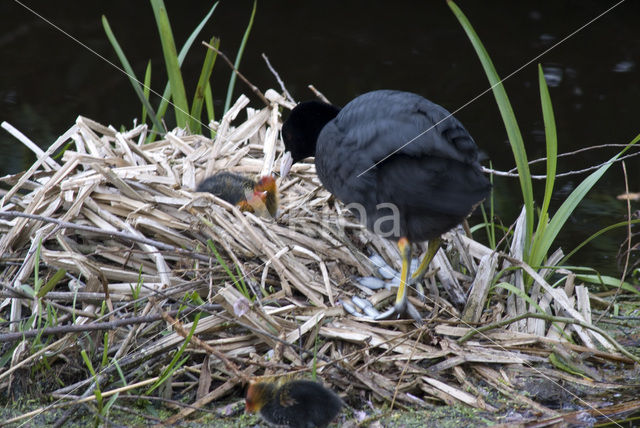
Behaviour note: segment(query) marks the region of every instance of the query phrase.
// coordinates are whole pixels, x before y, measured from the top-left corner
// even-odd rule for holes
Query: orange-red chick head
[[[257,202],[261,208],[264,206],[271,217],[275,217],[278,209],[278,198],[277,187],[275,179],[272,175],[266,175],[259,179],[254,187],[254,191],[252,199],[247,202],[255,207]]]
[[[273,398],[275,392],[276,386],[270,383],[262,382],[253,382],[252,380],[248,387],[245,400],[246,410],[249,413],[255,413],[260,411],[265,404]]]
[[[277,188],[275,178],[271,175],[267,175],[260,178],[256,184],[255,189],[257,191],[262,191],[269,192],[274,194],[277,192]]]

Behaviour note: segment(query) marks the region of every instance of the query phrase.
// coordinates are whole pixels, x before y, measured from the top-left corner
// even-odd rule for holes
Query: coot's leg
[[[388,319],[394,317],[399,318],[403,316],[408,315],[419,323],[422,323],[422,318],[419,312],[408,300],[407,294],[409,285],[408,284],[410,275],[411,257],[411,245],[407,238],[402,237],[398,242],[398,246],[402,259],[402,265],[400,282],[394,306],[385,312],[374,318],[377,319]]]
[[[411,245],[407,238],[402,237],[398,242],[398,248],[399,248],[402,260],[401,275],[400,283],[398,289],[394,306],[397,313],[401,314],[405,313],[408,300],[407,296],[409,275],[411,259]]]
[[[439,249],[442,241],[440,237],[429,240],[428,245],[427,252],[423,258],[420,264],[409,280],[408,285],[411,286],[420,281],[423,277],[427,271],[430,263]]]
[[[398,242],[398,247],[400,251],[402,260],[402,267],[399,277],[397,271],[387,265],[381,257],[371,258],[373,263],[379,267],[379,272],[383,277],[393,280],[389,282],[373,277],[365,277],[358,280],[360,285],[373,290],[388,288],[397,284],[398,289],[394,306],[381,313],[367,300],[354,296],[350,302],[342,301],[344,309],[351,314],[357,317],[366,317],[378,320],[406,317],[411,317],[421,324],[422,318],[418,310],[408,301],[408,288],[413,288],[414,282],[418,289],[419,297],[424,297],[421,285],[410,275],[413,265],[418,265],[418,260],[411,261],[411,245],[407,238],[401,238]],[[430,260],[439,247],[440,239],[433,243],[434,249],[425,256]],[[429,265],[428,260],[424,265]],[[424,275],[424,271],[420,276]]]

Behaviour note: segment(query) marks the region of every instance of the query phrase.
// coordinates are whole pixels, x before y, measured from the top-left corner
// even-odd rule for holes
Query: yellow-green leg
[[[398,242],[398,248],[399,248],[402,260],[401,278],[396,297],[395,305],[395,309],[398,314],[401,314],[405,313],[407,305],[407,295],[411,257],[411,245],[407,238],[402,237]]]
[[[416,282],[420,281],[427,271],[430,263],[433,259],[435,255],[440,247],[442,241],[440,237],[429,240],[427,252],[423,258],[418,268],[412,275],[408,284],[412,285]]]
[[[410,276],[411,254],[411,245],[407,238],[402,237],[398,242],[398,246],[402,260],[401,276],[394,306],[385,312],[374,318],[377,319],[389,319],[393,317],[400,317],[406,315],[410,316],[419,323],[423,322],[421,316],[417,309],[408,301],[408,290],[411,286],[422,278],[426,272],[431,261],[440,247],[441,240],[438,238],[434,239],[429,242],[427,252],[420,265],[414,274]]]

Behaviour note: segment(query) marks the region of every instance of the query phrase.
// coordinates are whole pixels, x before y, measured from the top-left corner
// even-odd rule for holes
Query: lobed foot
[[[380,314],[373,319],[379,320],[398,319],[412,317],[417,323],[422,324],[423,317],[414,305],[407,300],[404,305],[395,305],[386,311]],[[403,306],[405,307],[398,307]]]
[[[371,302],[358,296],[354,296],[349,303],[344,301],[342,303],[346,311],[355,316],[370,318],[376,320],[398,319],[405,318],[412,318],[421,324],[422,318],[417,308],[406,299],[403,305],[402,302],[393,306],[384,312],[378,311]],[[374,254],[370,258],[373,264],[378,266],[378,272],[383,279],[376,277],[362,277],[355,279],[358,284],[369,289],[374,290],[398,288],[401,281],[401,273],[389,266],[380,255]],[[411,278],[408,282],[408,287],[417,289],[417,294],[424,301],[423,287],[418,278]],[[415,271],[419,264],[419,259],[411,259],[411,270]]]

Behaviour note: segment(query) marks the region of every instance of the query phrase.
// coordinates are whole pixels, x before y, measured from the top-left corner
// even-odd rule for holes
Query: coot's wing
[[[334,119],[324,127],[317,141],[315,163],[317,174],[325,188],[337,198],[346,204],[355,203],[361,204],[367,210],[375,206],[375,187],[376,183],[375,175],[369,173],[358,176],[362,172],[372,165],[372,159],[368,153],[357,151],[358,140],[350,132],[339,129]]]
[[[390,203],[395,205],[403,212],[409,213],[416,218],[431,213],[438,213],[458,219],[454,224],[459,222],[470,213],[474,205],[486,198],[490,190],[490,183],[477,166],[460,162],[456,160],[440,158],[429,156],[415,157],[402,154],[396,154],[381,162],[376,169],[377,187],[376,185],[377,204]]]
[[[397,152],[413,156],[433,156],[446,159],[453,159],[466,163],[476,163],[478,158],[477,146],[462,124],[444,108],[416,94],[405,92],[386,90],[367,93],[354,99],[341,110],[338,116],[323,129],[320,139],[326,131],[334,135],[338,133],[342,135],[342,142],[360,155],[367,156],[373,164]]]

